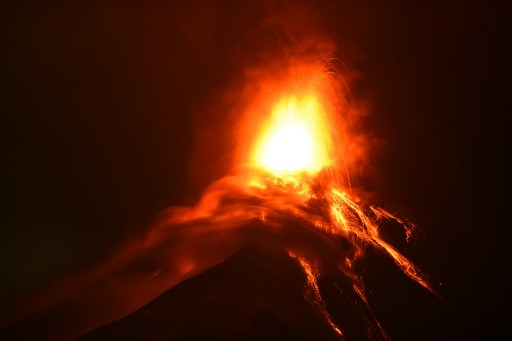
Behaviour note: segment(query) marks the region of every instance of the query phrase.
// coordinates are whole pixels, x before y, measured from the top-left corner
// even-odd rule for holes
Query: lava
[[[326,123],[319,102],[313,94],[302,98],[293,97],[282,99],[276,106],[261,138],[256,142],[257,146],[254,156],[254,164],[267,170],[278,176],[304,171],[313,174],[328,166],[330,162],[328,153],[331,143],[329,137],[325,132]]]

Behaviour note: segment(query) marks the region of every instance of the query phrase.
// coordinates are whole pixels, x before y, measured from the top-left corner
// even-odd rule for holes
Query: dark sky
[[[52,279],[90,266],[112,253],[123,238],[143,233],[155,215],[164,208],[176,204],[193,204],[201,188],[225,171],[224,162],[232,147],[221,127],[230,127],[232,117],[221,113],[230,104],[223,94],[238,80],[246,65],[259,63],[263,51],[278,54],[286,34],[256,29],[273,13],[268,8],[279,8],[281,16],[295,6],[306,6],[320,27],[316,28],[337,45],[336,56],[357,76],[352,88],[354,99],[368,103],[372,110],[364,123],[368,133],[386,143],[374,152],[363,184],[376,193],[383,207],[402,212],[420,225],[421,233],[409,256],[429,273],[449,302],[472,317],[475,328],[502,325],[508,303],[510,222],[505,220],[509,183],[505,160],[508,155],[510,90],[508,72],[510,36],[510,5],[505,1],[417,1],[352,1],[280,2],[272,6],[256,2],[225,1],[214,4],[204,1],[188,1],[180,6],[170,1],[76,1],[10,1],[0,4],[0,35],[3,47],[0,56],[3,169],[0,257],[0,305],[5,307]],[[210,130],[214,142],[197,167],[198,131]]]

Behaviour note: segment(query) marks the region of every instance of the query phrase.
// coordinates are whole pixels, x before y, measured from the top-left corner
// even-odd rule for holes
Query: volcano
[[[312,339],[473,340],[500,339],[499,331],[506,333],[510,312],[510,217],[509,117],[510,5],[506,2],[467,2],[447,1],[374,3],[353,1],[148,1],[136,2],[52,0],[48,2],[9,2],[1,8],[4,48],[1,62],[4,146],[0,293],[0,340],[151,339]]]
[[[411,296],[430,295],[430,300],[443,301],[427,275],[405,255],[416,228],[411,221],[376,204],[364,190],[353,188],[349,170],[362,153],[361,139],[357,139],[347,123],[349,110],[339,91],[339,80],[327,65],[304,62],[291,66],[286,76],[275,81],[276,91],[271,95],[257,96],[238,128],[239,146],[230,172],[207,187],[194,207],[171,207],[162,214],[144,236],[123,247],[118,253],[89,272],[62,282],[41,296],[43,303],[32,309],[33,313],[7,329],[6,337],[49,339],[123,339],[127,338],[176,339],[193,339],[209,337],[224,339],[284,338],[289,339],[390,339],[387,328],[380,316],[377,298],[373,293],[379,291],[395,296],[409,286],[421,291]],[[373,283],[379,275],[391,280],[391,292],[381,291],[385,284]],[[382,315],[395,316],[396,310]]]

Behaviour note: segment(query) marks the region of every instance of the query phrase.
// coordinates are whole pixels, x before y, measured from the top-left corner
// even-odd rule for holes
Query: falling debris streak
[[[311,266],[304,258],[296,256],[293,252],[290,251],[289,254],[292,258],[296,258],[299,262],[305,273],[307,277],[307,286],[308,286],[310,295],[306,295],[309,299],[310,303],[317,308],[331,328],[340,336],[343,337],[344,335],[341,329],[333,322],[331,317],[328,311],[325,303],[320,293],[317,282],[317,278],[318,274],[316,268]]]
[[[411,237],[412,237],[413,231],[415,227],[413,223],[408,220],[404,218],[401,218],[396,215],[394,215],[379,207],[374,206],[370,206],[370,210],[376,215],[377,219],[384,217],[391,220],[395,220],[396,221],[402,225],[405,231],[406,237],[406,241],[409,242]]]
[[[359,278],[359,283],[355,283],[353,286],[354,290],[364,303],[367,310],[369,312],[371,321],[368,321],[371,326],[372,322],[376,327],[380,337],[381,337],[385,340],[390,340],[390,338],[385,331],[378,320],[374,315],[371,310],[370,305],[367,299],[365,293],[363,280]],[[368,331],[369,335],[375,334],[371,327],[368,327]]]

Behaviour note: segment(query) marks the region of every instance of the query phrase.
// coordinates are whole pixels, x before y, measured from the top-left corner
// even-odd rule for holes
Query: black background
[[[199,174],[193,167],[197,128],[226,126],[225,117],[205,114],[205,108],[214,105],[247,64],[256,62],[251,53],[278,44],[265,36],[247,36],[269,14],[259,2],[240,4],[235,1],[213,3],[194,1],[179,5],[164,1],[108,1],[79,2],[61,1],[33,2],[4,2],[0,5],[2,149],[2,196],[0,261],[1,267],[0,304],[6,314],[10,305],[47,281],[88,267],[108,256],[125,237],[142,233],[156,214],[169,205],[194,203],[202,187],[222,173],[221,161],[231,146],[216,143]],[[508,182],[505,161],[508,155],[510,90],[508,72],[510,36],[510,6],[507,2],[409,1],[320,1],[308,4],[325,34],[338,45],[337,57],[361,75],[352,88],[355,98],[372,105],[365,123],[368,133],[385,142],[373,155],[364,185],[376,193],[383,207],[401,212],[420,225],[421,233],[408,255],[429,274],[446,300],[467,316],[466,334],[504,327],[508,311],[510,266],[508,258],[510,229],[507,213]],[[303,3],[279,2],[285,6],[299,6]]]

